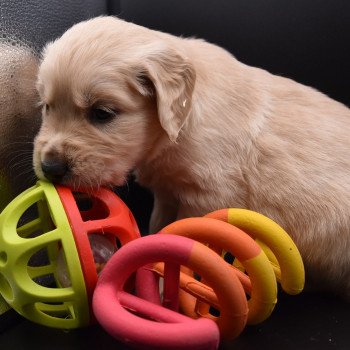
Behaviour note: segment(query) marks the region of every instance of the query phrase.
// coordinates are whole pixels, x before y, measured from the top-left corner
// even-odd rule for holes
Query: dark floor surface
[[[330,296],[303,293],[298,296],[289,296],[281,294],[275,310],[269,319],[257,326],[248,326],[238,339],[221,345],[220,349],[253,350],[251,349],[268,350],[278,349],[285,350],[297,349],[304,350],[322,350],[327,349],[350,350],[350,305]],[[130,349],[112,338],[97,325],[88,328],[69,331],[56,330],[37,325],[25,320],[21,320],[0,335],[0,349],[30,350],[48,349],[52,350],[59,349],[99,349],[103,350],[116,349]]]

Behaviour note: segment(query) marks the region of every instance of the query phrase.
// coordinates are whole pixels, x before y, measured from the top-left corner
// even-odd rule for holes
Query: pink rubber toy
[[[234,315],[224,314],[223,318],[232,317],[232,322],[238,322],[237,333],[240,333],[245,325],[247,317],[247,305],[243,289],[238,279],[214,251],[202,244],[185,237],[170,235],[151,235],[131,242],[121,248],[107,263],[98,281],[93,298],[93,308],[96,318],[106,331],[119,340],[133,347],[144,349],[179,349],[204,350],[217,349],[220,336],[217,324],[212,320],[205,318],[193,319],[177,313],[180,265],[186,266],[204,276],[213,289],[224,310],[233,310]],[[124,285],[132,274],[140,268],[146,267],[165,261],[165,266],[163,306],[158,298],[154,303],[128,293],[124,289]],[[222,288],[223,283],[227,288]],[[208,274],[208,266],[211,266]]]

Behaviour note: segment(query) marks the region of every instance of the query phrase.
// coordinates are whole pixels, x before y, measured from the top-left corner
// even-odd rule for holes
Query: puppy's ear
[[[148,55],[145,58],[141,68],[138,72],[137,80],[138,90],[145,96],[156,95],[158,114],[161,126],[167,133],[171,141],[176,142],[179,133],[190,111],[192,103],[192,95],[195,83],[196,75],[194,68],[190,62],[179,53],[171,49],[163,49]]]

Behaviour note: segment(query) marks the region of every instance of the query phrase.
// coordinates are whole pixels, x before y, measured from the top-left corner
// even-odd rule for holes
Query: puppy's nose
[[[41,162],[41,168],[44,174],[44,175],[49,181],[57,183],[57,182],[61,182],[62,178],[67,174],[68,170],[68,165],[66,161],[57,159],[49,159],[51,160],[46,160]]]

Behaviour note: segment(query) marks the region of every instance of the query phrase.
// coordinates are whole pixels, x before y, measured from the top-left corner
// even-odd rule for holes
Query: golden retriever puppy
[[[43,117],[41,129],[35,141],[34,165],[37,176],[75,187],[119,186],[124,184],[130,171],[134,171],[139,182],[153,191],[155,199],[150,228],[153,233],[175,219],[191,216],[200,216],[218,208],[240,207],[258,211],[277,221],[294,239],[302,254],[310,281],[317,283],[319,287],[350,295],[350,109],[311,88],[239,62],[229,53],[221,48],[201,40],[180,38],[148,29],[111,17],[99,17],[73,26],[60,38],[46,47],[39,71],[37,85],[43,106]]]

